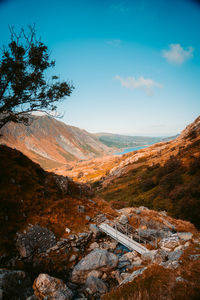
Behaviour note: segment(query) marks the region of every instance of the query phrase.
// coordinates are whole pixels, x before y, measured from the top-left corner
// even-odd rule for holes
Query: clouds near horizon
[[[121,85],[126,88],[133,89],[139,89],[144,90],[147,96],[152,96],[154,93],[154,89],[155,87],[159,88],[163,88],[163,85],[149,78],[145,78],[142,76],[137,79],[134,77],[128,77],[124,78],[118,75],[114,77],[116,78],[115,79],[120,81]]]
[[[169,47],[171,49],[167,50],[163,50],[162,53],[162,55],[168,62],[179,65],[183,64],[184,62],[193,57],[193,54],[194,48],[192,47],[191,46],[186,49],[185,49],[179,44],[170,44]]]

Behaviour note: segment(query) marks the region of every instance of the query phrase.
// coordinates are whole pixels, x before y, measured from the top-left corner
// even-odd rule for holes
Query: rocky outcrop
[[[125,279],[119,284],[122,285],[129,282],[133,281],[133,280],[144,272],[147,268],[145,267],[140,269],[139,269],[135,271],[131,274]]]
[[[118,257],[114,254],[107,251],[108,250],[95,249],[82,259],[74,268],[72,275],[71,281],[75,283],[84,283],[84,282],[87,277],[88,273],[92,271],[93,270],[100,270],[106,272],[110,271],[111,270],[117,266],[118,262]]]
[[[24,300],[29,296],[33,294],[33,291],[31,286],[31,282],[29,278],[25,272],[20,270],[14,271],[16,270],[12,270],[0,269],[0,299],[11,299],[13,300],[24,299]]]
[[[46,299],[51,300],[71,300],[73,296],[72,292],[66,285],[62,280],[52,277],[47,274],[41,274],[35,279],[33,287],[35,295],[38,299],[42,300]]]
[[[46,228],[41,227],[37,225],[33,225],[35,226],[31,226],[23,233],[17,233],[17,235],[16,246],[19,252],[22,257],[27,257],[35,253],[39,253],[44,252],[48,249],[52,247],[56,244],[56,238],[53,232],[52,232]]]

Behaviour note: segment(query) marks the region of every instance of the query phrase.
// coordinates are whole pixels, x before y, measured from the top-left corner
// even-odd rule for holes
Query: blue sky
[[[56,0],[0,0],[0,37],[1,44],[6,44],[9,40],[9,34],[8,25],[14,25],[17,31],[22,26],[35,23],[38,34],[42,40],[50,49],[52,58],[56,60],[55,74],[59,74],[63,80],[72,80],[75,86],[72,96],[59,106],[59,110],[65,113],[63,121],[69,124],[83,128],[91,132],[108,132],[137,135],[166,136],[175,134],[179,132],[199,115],[200,109],[200,6],[197,1],[181,0],[97,0]]]

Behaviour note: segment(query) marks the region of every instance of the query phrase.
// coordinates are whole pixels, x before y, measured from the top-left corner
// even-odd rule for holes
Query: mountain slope
[[[11,147],[14,147],[19,150],[46,169],[60,166],[67,163],[69,161],[74,161],[88,159],[106,154],[111,150],[99,141],[96,137],[84,130],[82,130],[76,127],[70,126],[53,118],[46,116],[38,117],[34,116],[31,125],[27,127],[22,124],[10,123],[3,127],[1,131],[2,136],[0,139],[0,143],[5,144]]]
[[[75,232],[79,230],[84,230],[85,226],[88,222],[77,209],[79,205],[84,205],[86,211],[88,216],[92,217],[100,211],[106,210],[110,212],[109,205],[100,199],[93,199],[93,193],[88,185],[78,184],[74,182],[69,178],[44,171],[40,166],[32,161],[18,150],[12,149],[6,146],[0,145],[0,236],[0,256],[4,253],[10,254],[13,251],[15,251],[15,242],[16,232],[24,230],[29,224],[36,224],[46,227],[51,230],[59,237],[65,237],[67,233],[64,228],[68,227]]]
[[[159,143],[145,149],[125,155],[113,164],[111,169],[107,172],[107,176],[100,181],[99,186],[99,193],[107,200],[112,203],[113,207],[120,208],[126,206],[135,206],[142,205],[159,210],[167,210],[172,216],[189,220],[200,228],[199,213],[200,215],[200,116],[193,123],[187,126],[185,130],[181,133],[179,137],[172,141],[164,143]]]

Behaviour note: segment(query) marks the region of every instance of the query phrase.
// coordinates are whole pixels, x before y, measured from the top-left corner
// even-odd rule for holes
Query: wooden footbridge
[[[135,228],[132,226],[128,224],[124,224],[118,223],[112,224],[114,223],[108,224],[106,221],[98,225],[99,229],[104,232],[112,238],[114,239],[118,242],[122,244],[131,250],[135,250],[137,252],[141,254],[143,254],[149,251],[146,247],[146,244],[150,244],[155,247],[157,247],[157,238],[153,236],[152,236],[148,239],[140,236],[140,232]]]
[[[122,233],[116,229],[105,223],[103,223],[99,225],[99,228],[107,234],[112,238],[114,239],[118,242],[122,244],[131,250],[134,250],[141,254],[148,252],[147,248],[146,248],[140,244],[133,240],[133,239]]]

